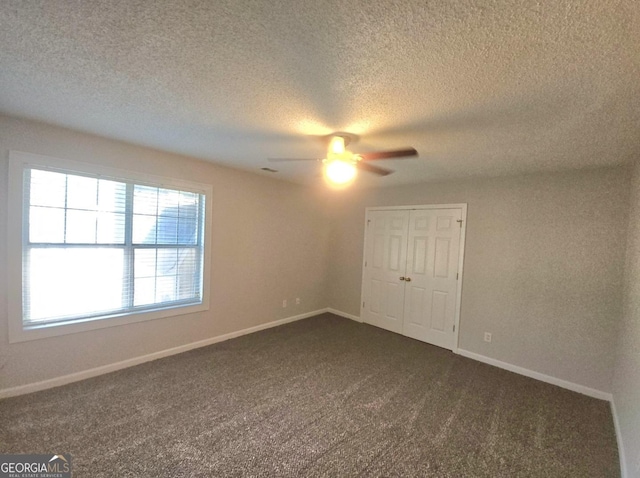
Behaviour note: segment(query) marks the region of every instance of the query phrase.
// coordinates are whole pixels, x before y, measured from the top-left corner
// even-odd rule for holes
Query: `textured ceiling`
[[[196,157],[260,173],[259,168],[269,166],[279,169],[275,177],[311,184],[318,181],[318,162],[268,164],[266,157],[323,157],[324,145],[317,137],[334,131],[348,131],[361,136],[352,149],[359,152],[413,146],[421,158],[378,162],[397,171],[384,179],[361,172],[360,185],[383,186],[442,179],[609,165],[640,157],[640,3],[636,0],[485,0],[402,1],[398,0],[218,0],[214,1],[106,0],[0,0],[0,111]]]

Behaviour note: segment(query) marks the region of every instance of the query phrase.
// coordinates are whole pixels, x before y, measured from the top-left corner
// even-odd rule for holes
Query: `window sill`
[[[178,316],[205,311],[209,309],[208,304],[204,303],[194,305],[131,313],[114,316],[100,317],[64,323],[35,325],[26,327],[11,321],[9,331],[9,343],[16,343],[90,331],[147,321]]]

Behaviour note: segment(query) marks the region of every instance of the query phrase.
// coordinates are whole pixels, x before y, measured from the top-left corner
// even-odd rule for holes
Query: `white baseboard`
[[[525,376],[558,386],[576,392],[595,398],[612,402],[612,394],[607,392],[602,391],[581,385],[531,370],[504,362],[479,354],[462,349],[458,349],[458,353],[463,356]]]
[[[619,420],[615,403],[615,398],[610,401],[611,410],[613,417],[618,449],[620,465],[621,474],[621,478],[627,478],[626,462],[623,442],[621,432]]]
[[[346,318],[353,320],[357,322],[361,323],[364,321],[358,316],[357,316],[331,308],[327,308],[326,311],[327,312]]]
[[[35,392],[67,384],[130,367],[154,360],[181,353],[259,331],[314,316],[328,311],[327,308],[277,320],[241,330],[172,348],[98,367],[50,379],[4,389],[0,389],[0,399]]]

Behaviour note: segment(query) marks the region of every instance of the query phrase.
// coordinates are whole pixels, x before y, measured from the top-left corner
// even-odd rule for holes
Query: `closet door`
[[[363,277],[363,302],[362,313],[364,322],[398,333],[402,333],[403,327],[403,311],[405,300],[405,283],[404,278],[407,259],[407,241],[409,221],[409,210],[383,210],[381,211],[370,211],[367,218],[365,261]]]
[[[408,230],[407,259],[405,278],[405,297],[403,311],[403,334],[410,337],[452,350],[455,339],[454,327],[457,292],[457,279],[458,263],[460,255],[461,209],[423,209],[411,211]]]

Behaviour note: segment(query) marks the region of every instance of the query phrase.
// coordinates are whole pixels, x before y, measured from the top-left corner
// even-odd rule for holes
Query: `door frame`
[[[454,342],[452,352],[457,354],[458,350],[460,323],[461,303],[463,276],[464,257],[467,219],[467,203],[458,203],[456,204],[437,204],[417,205],[395,206],[375,206],[365,207],[364,232],[364,244],[362,264],[360,313],[363,323],[365,314],[363,304],[365,293],[364,289],[365,285],[364,277],[365,271],[366,254],[368,249],[367,238],[367,223],[371,211],[409,210],[440,209],[460,209],[462,222],[461,227],[458,263],[458,278],[456,292],[456,302],[454,317]]]

